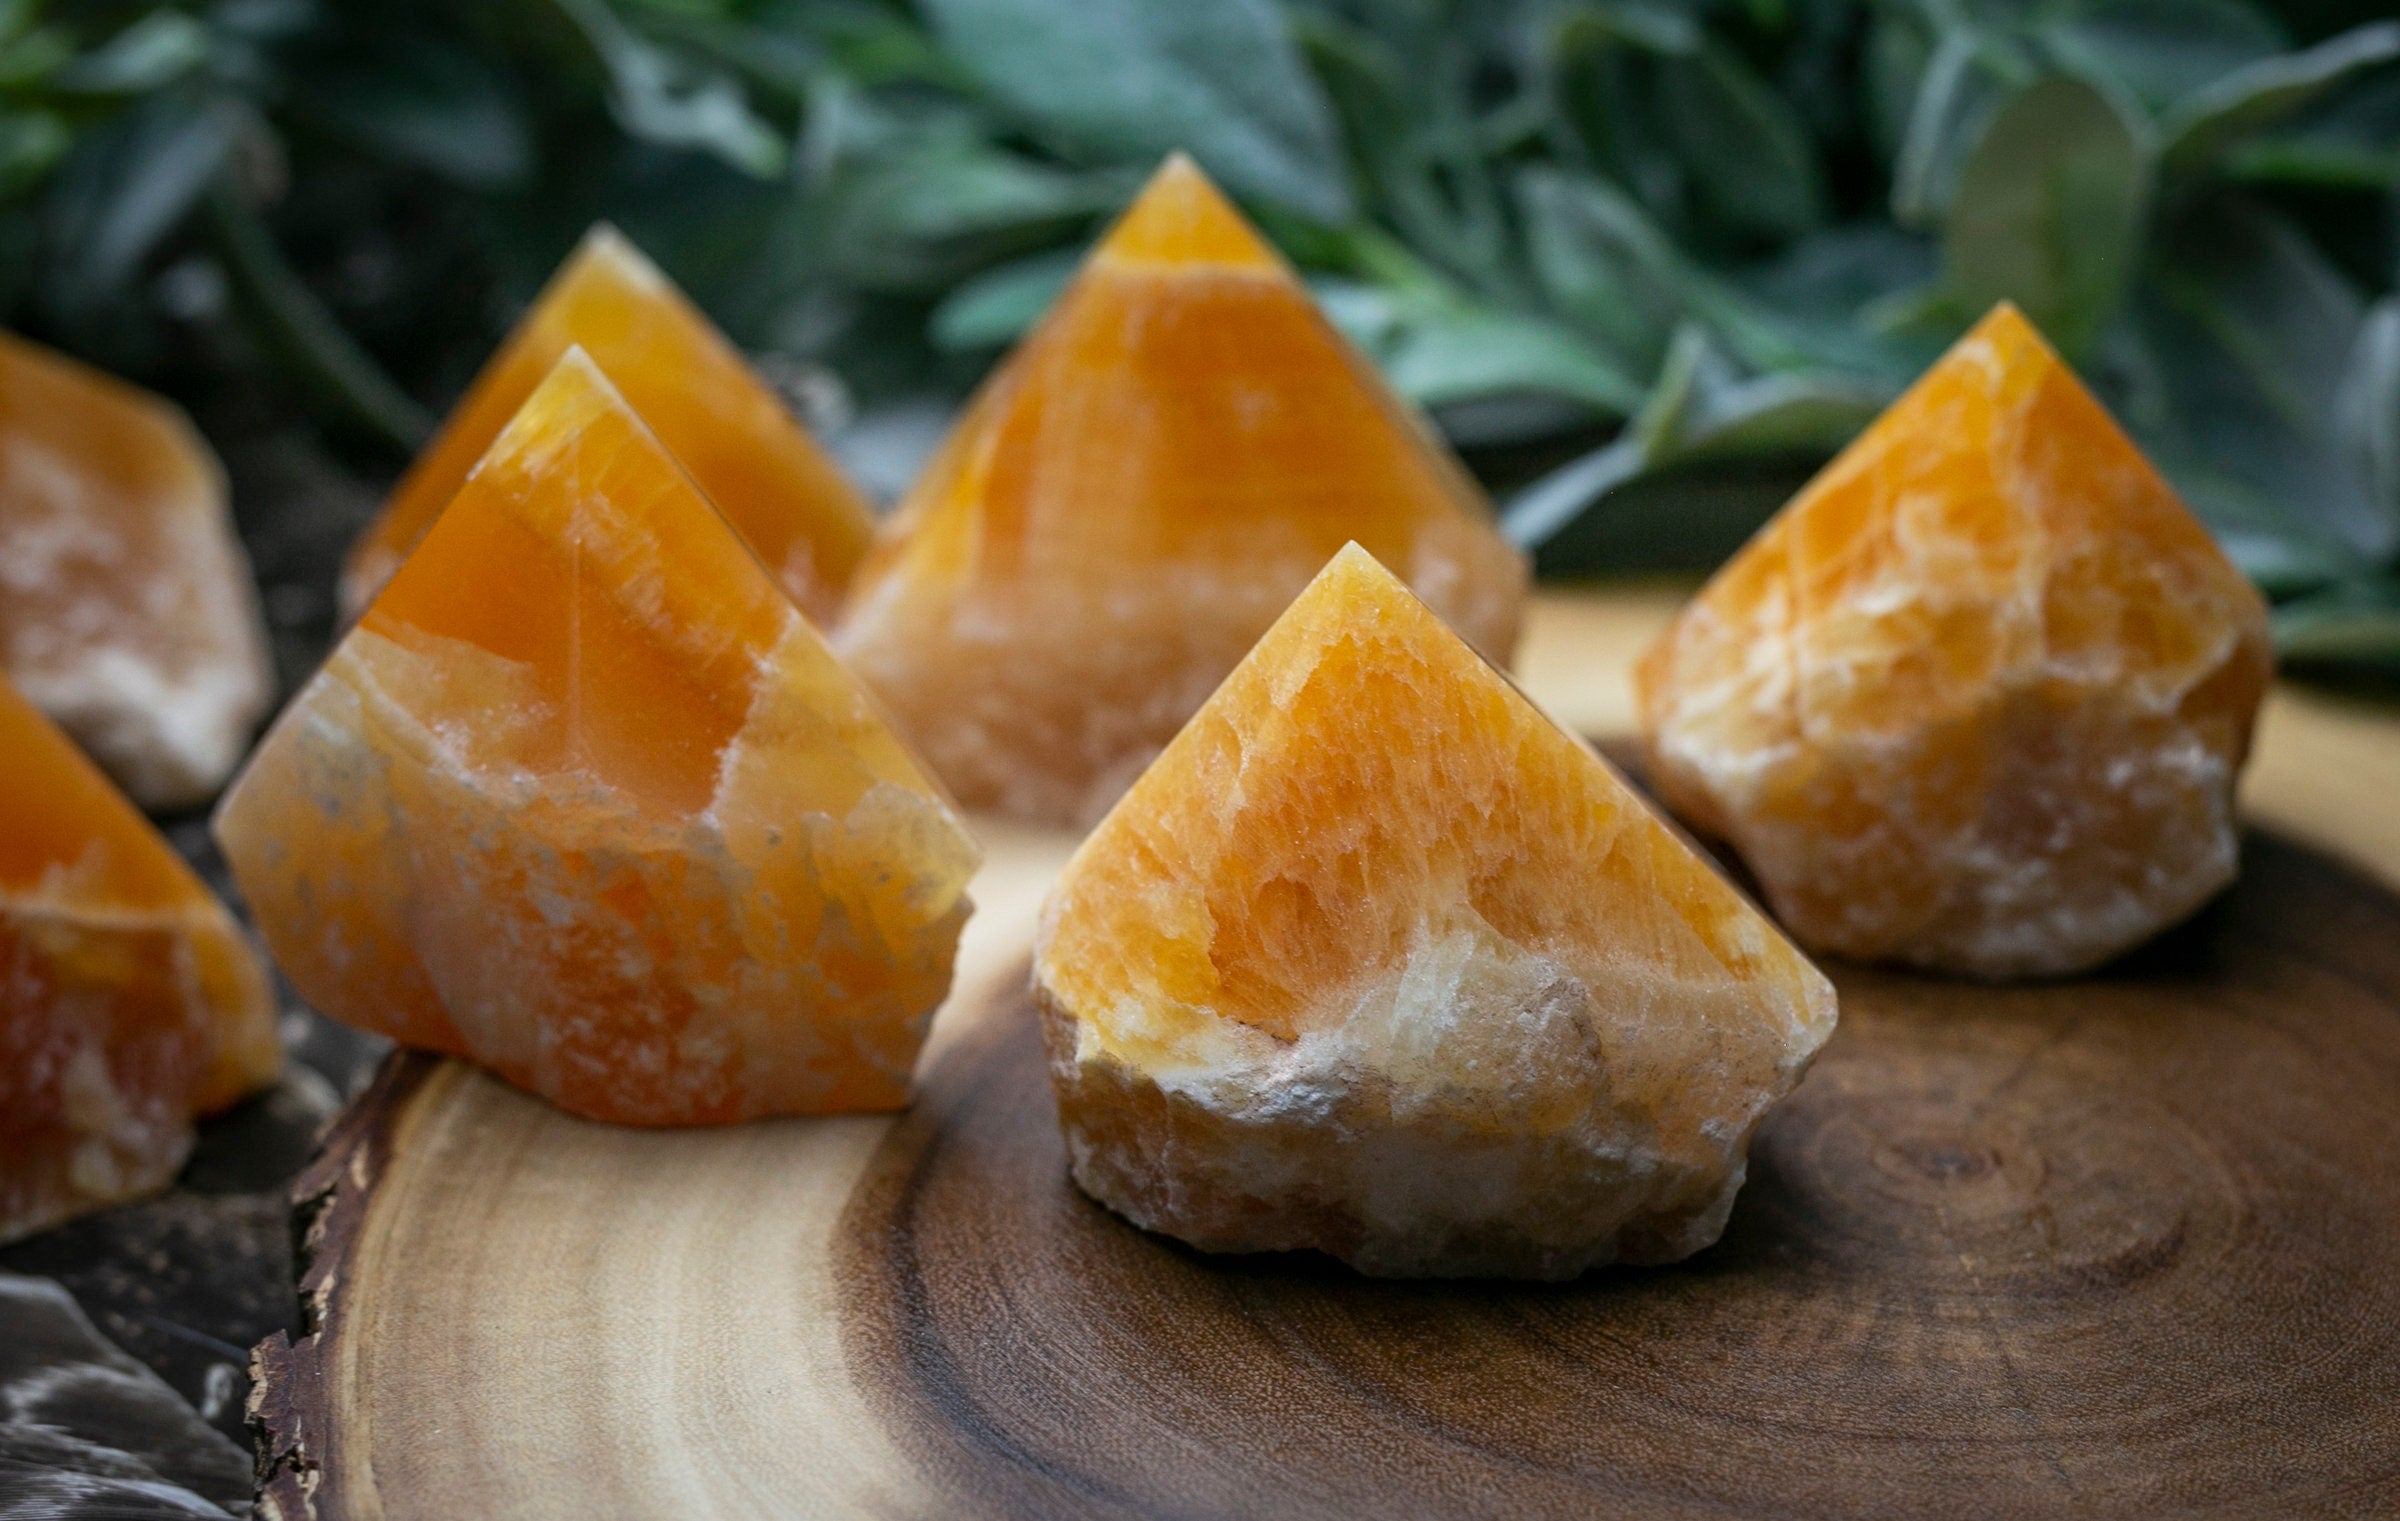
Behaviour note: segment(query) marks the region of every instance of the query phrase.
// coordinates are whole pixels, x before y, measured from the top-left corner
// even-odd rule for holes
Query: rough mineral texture
[[[344,612],[354,619],[420,541],[504,427],[568,347],[581,345],[806,612],[821,623],[834,612],[873,531],[872,511],[817,443],[735,349],[650,261],[612,228],[597,226],[550,282],[395,489],[382,513],[352,549],[341,580]]]
[[[222,468],[181,412],[163,400],[21,339],[0,332],[0,667],[21,692],[64,728],[140,805],[158,810],[206,801],[230,775],[274,694],[266,642],[248,564],[231,527]]]
[[[1163,167],[1036,330],[987,383],[863,566],[835,643],[963,802],[1033,819],[1087,824],[1117,797],[1337,549],[1354,539],[1399,571],[1440,614],[1495,661],[1511,655],[1526,587],[1526,566],[1491,526],[1488,504],[1452,458],[1319,313],[1298,278],[1184,158]]]
[[[1674,1261],[1716,1240],[1743,1179],[1749,1135],[1833,1030],[1836,1000],[1825,978],[1588,749],[1553,724],[1355,546],[1335,558],[1083,845],[1046,906],[1035,970],[1062,1124],[1076,1181],[1135,1222],[1213,1251],[1320,1248],[1372,1274],[1568,1277],[1600,1263]]]
[[[416,1046],[465,1056],[583,1116],[640,1124],[716,1123],[764,1114],[885,1108],[901,1103],[928,1017],[946,991],[976,852],[951,809],[800,614],[586,357],[571,350],[506,430],[437,526],[275,726],[220,808],[215,830],[270,948],[301,993],[328,1015]]]
[[[1990,314],[1721,571],[1642,660],[1636,679],[1658,787],[1679,814],[1738,848],[1791,932],[1816,950],[1995,977],[2071,973],[2100,963],[2186,916],[2235,875],[2234,785],[2272,666],[2264,604],[2108,415],[2012,307]]]
[[[165,1186],[193,1145],[192,1120],[273,1081],[281,1067],[272,990],[263,966],[228,912],[123,795],[23,697],[0,680],[0,1241]]]

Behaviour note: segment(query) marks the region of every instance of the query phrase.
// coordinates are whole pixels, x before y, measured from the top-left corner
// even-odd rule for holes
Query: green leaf
[[[1638,374],[1655,366],[1686,303],[1686,281],[1681,254],[1628,196],[1602,180],[1546,168],[1532,168],[1518,177],[1518,200],[1529,257],[1548,302]]]
[[[2227,176],[2245,183],[2370,191],[2385,191],[2400,181],[2400,74],[2356,83],[2301,113],[2300,117],[2279,131],[2256,134],[2232,146],[2222,165]]]
[[[2194,492],[2194,504],[2215,521],[2232,508],[2253,526],[2313,537],[2353,555],[2379,556],[2390,547],[2391,518],[2373,499],[2358,453],[2345,446],[2340,430],[2346,376],[2361,355],[2366,306],[2344,276],[2286,218],[2246,198],[2226,193],[2196,204],[2164,227],[2145,296],[2132,310],[2165,393],[2166,419],[2142,426],[2144,443],[2155,443],[2181,485],[2195,463],[2248,493],[2246,504],[2205,488]]]
[[[753,111],[739,83],[722,71],[701,67],[640,36],[616,17],[603,0],[553,0],[591,47],[608,77],[610,111],[629,135],[662,146],[708,152],[735,168],[762,179],[778,176],[786,165],[787,147],[783,137]]]
[[[1057,299],[1085,255],[1081,247],[1041,253],[997,266],[962,283],[937,305],[928,325],[935,345],[953,352],[1002,347],[1024,336]]]
[[[720,15],[715,0],[672,0],[662,7],[647,0],[638,0],[645,7],[633,18],[645,33],[682,45],[712,63],[727,68],[751,85],[790,105],[804,106],[814,86],[833,67],[827,49],[806,33],[789,27],[773,27]],[[918,47],[929,54],[931,46],[917,36]]]
[[[257,330],[289,371],[300,395],[311,405],[369,429],[397,450],[418,449],[432,433],[434,419],[400,389],[331,315],[290,266],[264,226],[221,176],[208,192],[209,229],[237,294],[254,314]]]
[[[1672,150],[1651,99],[1653,80],[1638,66],[1639,58],[1626,44],[1643,36],[1640,30],[1620,24],[1626,19],[1610,8],[1583,6],[1569,12],[1551,33],[1550,54],[1552,91],[1563,125],[1570,130],[1583,166],[1609,179],[1651,216],[1671,219],[1681,216],[1686,194],[1685,173]],[[1685,35],[1696,47],[1697,32],[1687,24]]]
[[[1561,96],[1579,103],[1578,117],[1598,159],[1653,206],[1684,201],[1716,225],[1742,234],[1793,237],[1824,218],[1824,195],[1816,148],[1801,119],[1738,55],[1714,42],[1687,14],[1646,5],[1620,3],[1573,10],[1554,30],[1552,50]]]
[[[62,29],[46,26],[28,30],[0,41],[0,88],[20,88],[42,81],[73,59],[75,55],[73,42]]]
[[[2374,304],[2360,324],[2354,348],[2340,384],[2334,424],[2337,441],[2352,458],[2361,477],[2369,513],[2380,513],[2384,527],[2380,536],[2368,529],[2361,549],[2388,562],[2400,548],[2400,295],[2391,295]]]
[[[1692,175],[1695,195],[1724,224],[1767,236],[1789,239],[1820,223],[1825,216],[1825,198],[1815,145],[1795,113],[1733,53],[1711,44],[1694,58],[1670,62],[1663,83],[1663,100],[1677,150]]]
[[[1702,459],[1780,455],[1821,458],[1841,448],[1889,402],[1892,393],[1845,374],[1793,372],[1744,376],[1698,325],[1688,325],[1679,331],[1643,411],[1629,432],[1641,440],[1648,468]]]
[[[2400,587],[2388,581],[2350,583],[2276,608],[2273,621],[2277,645],[2284,661],[2301,665],[2331,665],[2374,670],[2400,677]]]
[[[0,204],[14,199],[52,169],[66,153],[73,139],[65,121],[54,112],[38,109],[0,114]]]
[[[2365,574],[2372,569],[2352,551],[2308,521],[2285,495],[2224,469],[2222,460],[2192,449],[2180,435],[2136,434],[2145,454],[2160,468],[2189,507],[2210,528],[2235,564],[2270,597],[2290,596]]]
[[[1631,432],[1562,466],[1522,490],[1508,502],[1501,516],[1502,531],[1515,546],[1537,555],[1537,568],[1544,571],[1595,569],[1599,563],[1577,555],[1542,557],[1544,549],[1574,536],[1576,530],[1609,496],[1635,479],[1647,466],[1646,452],[1642,440]]]
[[[1370,354],[1394,389],[1421,406],[1431,408],[1496,397],[1545,395],[1573,400],[1604,418],[1623,418],[1639,405],[1644,391],[1639,381],[1605,355],[1567,330],[1529,317],[1454,300],[1437,303],[1400,297],[1391,312],[1367,316],[1358,302],[1328,301],[1328,312]]]
[[[2361,572],[2355,559],[2337,548],[2291,533],[2287,527],[2259,528],[2227,525],[2240,511],[2227,511],[2224,490],[2247,491],[2236,483],[2180,471],[2173,477],[2186,499],[2208,523],[2234,565],[2272,599],[2313,592]]]
[[[991,264],[1049,244],[1120,203],[1132,188],[1124,175],[1105,172],[1078,173],[998,148],[955,131],[937,131],[903,136],[844,165],[829,193],[828,257],[834,268],[869,289],[938,291]]]
[[[2246,380],[2238,405],[2296,428],[2322,429],[2335,410],[2342,372],[2355,351],[2366,305],[2347,279],[2288,218],[2254,200],[2226,193],[2194,207],[2164,228],[2153,256],[2153,286],[2165,304],[2184,316],[2198,336],[2214,346],[2207,369],[2220,380]]]
[[[422,167],[464,186],[488,192],[520,186],[534,170],[535,150],[526,109],[507,76],[471,52],[416,38],[390,49],[367,68],[338,62],[301,81],[307,115],[391,161]]]
[[[997,98],[1068,149],[1113,161],[1148,164],[1179,148],[1188,151],[1230,188],[1333,223],[1349,219],[1354,207],[1331,111],[1316,81],[1303,65],[1281,11],[1269,0],[1181,0],[1173,5],[1137,0],[925,0],[945,48]]]
[[[1887,167],[1897,163],[1935,46],[1926,28],[1912,12],[1899,7],[1873,7],[1861,62],[1866,128],[1879,163]]]
[[[1729,383],[1702,398],[1687,416],[1669,462],[1775,456],[1822,458],[1840,450],[1892,400],[1892,393],[1847,375],[1780,373]]]
[[[1993,73],[1977,37],[1961,28],[1941,37],[1921,73],[1894,165],[1891,202],[1894,217],[1903,227],[1928,228],[1936,225],[1951,202],[1969,156],[2003,102],[2008,90]]]
[[[63,93],[90,95],[135,95],[157,90],[190,72],[208,57],[210,46],[207,29],[195,19],[172,10],[153,10],[53,74],[47,84]]]
[[[1909,368],[1905,351],[1828,314],[1776,311],[1687,257],[1625,194],[1591,176],[1530,167],[1517,179],[1529,253],[1552,305],[1596,338],[1622,366],[1637,373],[1658,363],[1674,324],[1688,315],[1699,320],[1752,370],[1845,370],[1873,380]]]
[[[1721,563],[1810,478],[1816,463],[1807,459],[1772,457],[1704,459],[1652,468],[1644,467],[1633,440],[1621,439],[1576,460],[1512,499],[1503,516],[1504,533],[1533,556],[1537,573],[1546,577],[1635,570],[1708,570]]]
[[[1296,19],[1296,35],[1308,64],[1320,82],[1349,152],[1369,180],[1387,185],[1410,172],[1415,158],[1412,140],[1421,124],[1411,112],[1411,93],[1399,60],[1381,39],[1330,16],[1302,12]]]
[[[656,11],[673,17],[689,19],[723,19],[738,8],[734,0],[622,0],[632,8]]]
[[[907,9],[868,3],[829,3],[825,0],[765,0],[750,7],[755,30],[779,37],[789,46],[804,43],[821,49],[842,77],[860,88],[929,85],[960,94],[971,94],[975,88],[974,76],[946,53]]]
[[[54,300],[69,310],[118,296],[154,247],[181,224],[225,162],[252,118],[244,107],[227,100],[168,94],[152,98],[87,133],[60,167],[51,184],[48,211]]]
[[[2151,182],[2148,152],[2140,131],[2099,90],[2079,80],[2057,76],[2013,96],[1991,123],[1963,171],[1942,230],[1946,283],[1963,302],[1976,310],[2009,298],[2070,357],[2083,352],[2115,308],[2136,268],[2148,211]]]
[[[1593,569],[1608,563],[1690,564],[1701,558],[1696,549],[1725,553],[1778,506],[1806,471],[1846,444],[1889,401],[1889,391],[1841,374],[1798,372],[1745,377],[1698,324],[1679,329],[1642,410],[1616,441],[1555,471],[1513,498],[1502,515],[1502,529],[1544,569]],[[1647,511],[1666,515],[1668,524],[1645,529],[1628,518],[1648,486]],[[1704,501],[1705,511],[1674,531],[1673,520]],[[1687,502],[1664,488],[1667,481],[1692,494]],[[1700,480],[1712,483],[1706,493],[1691,490]]]
[[[1788,311],[1813,313],[1847,322],[1896,293],[1924,285],[1938,273],[1938,249],[1930,239],[1882,222],[1858,221],[1824,228],[1792,243],[1773,260],[1742,272],[1743,285],[1770,305]]]
[[[2123,86],[2149,111],[2157,111],[2236,70],[2286,51],[2290,40],[2274,20],[2243,0],[2075,0],[2046,7],[2034,27],[2053,56],[2086,79],[2109,79]]]
[[[2288,117],[2337,84],[2365,70],[2400,59],[2400,22],[2385,21],[2358,27],[2308,49],[2251,64],[2191,93],[2171,107],[2159,122],[2164,170],[2177,175],[2197,174],[2236,140]]]
[[[2188,277],[2135,303],[2129,332],[2146,358],[2145,390],[2113,401],[2137,439],[2250,577],[2272,596],[2287,596],[2371,573],[2367,552],[2390,541],[2391,518],[2371,502],[2361,460],[2333,434],[2339,366],[2357,344],[2356,298],[2332,274],[2253,207],[2222,203],[2200,214],[2178,241],[2202,237],[2212,254],[2178,258]]]

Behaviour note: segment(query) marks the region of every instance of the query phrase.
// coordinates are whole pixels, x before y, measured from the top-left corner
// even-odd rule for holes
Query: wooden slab
[[[457,1064],[403,1058],[348,1115],[308,1178],[310,1335],[258,1352],[266,1516],[1717,1516],[2384,1515],[2400,1504],[2400,899],[2368,874],[2278,834],[2253,835],[2241,884],[2193,924],[2099,979],[2005,991],[1842,968],[1843,1026],[1795,1097],[1768,1121],[1725,1242],[1676,1269],[1601,1272],[1567,1287],[1375,1284],[1316,1259],[1210,1259],[1137,1232],[1069,1185],[1023,984],[1033,913],[1070,840],[1009,828],[985,830],[993,864],[909,1114],[665,1134],[587,1125]],[[1538,697],[1578,721],[1613,701],[1646,604],[1551,603],[1524,664]],[[2400,741],[2370,720],[2345,782],[2353,805],[2400,806]],[[2290,821],[2318,804],[2271,790],[2260,814]]]

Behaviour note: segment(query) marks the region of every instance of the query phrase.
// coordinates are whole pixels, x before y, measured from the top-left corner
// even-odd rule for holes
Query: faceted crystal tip
[[[1035,953],[1035,983],[1072,1173],[1083,1189],[1139,1224],[1208,1250],[1321,1249],[1378,1275],[1567,1277],[1604,1261],[1672,1261],[1716,1239],[1739,1184],[1750,1130],[1797,1079],[1835,1023],[1829,982],[1579,740],[1557,728],[1363,547],[1337,552],[1075,854],[1049,899]]]
[[[1811,948],[1989,978],[2067,975],[2097,965],[2186,916],[2233,876],[2239,849],[2233,791],[2271,665],[2267,610],[2256,592],[2113,417],[2015,306],[1999,303],[1719,572],[1638,665],[1636,679],[1656,786],[1684,817],[1739,849],[1786,924]]]
[[[1179,151],[1166,160],[1099,245],[1092,261],[1097,265],[1140,265],[1242,269],[1288,275],[1289,267],[1189,156]]]

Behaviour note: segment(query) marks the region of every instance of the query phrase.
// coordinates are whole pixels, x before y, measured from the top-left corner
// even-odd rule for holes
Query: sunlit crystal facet
[[[205,802],[228,778],[273,697],[273,677],[249,565],[232,528],[222,468],[182,413],[163,400],[21,339],[0,332],[0,670],[145,808],[163,809]]]
[[[1681,815],[1737,847],[1788,928],[1813,949],[1996,977],[2070,973],[2099,963],[2186,916],[2235,874],[2234,785],[2272,664],[2263,602],[2105,411],[2014,309],[2002,306],[1971,332],[1728,564],[1643,659],[1636,680],[1659,789]]]
[[[950,807],[798,611],[590,361],[572,350],[510,424],[435,528],[272,731],[220,810],[216,831],[270,947],[294,983],[324,1013],[415,1046],[466,1056],[584,1116],[641,1124],[715,1123],[764,1114],[886,1108],[902,1102],[927,1019],[946,991],[976,852]]]
[[[1378,555],[1477,647],[1498,661],[1511,655],[1525,592],[1526,566],[1493,529],[1487,504],[1454,459],[1323,317],[1299,279],[1186,159],[1162,168],[1040,325],[984,386],[861,570],[836,645],[964,802],[1034,819],[1088,823],[1125,788],[1333,553],[1353,539]]]
[[[193,1144],[192,1121],[274,1080],[281,1064],[272,988],[263,965],[229,913],[122,794],[24,698],[0,680],[0,1241],[162,1187],[174,1176]]]
[[[1035,965],[1055,1088],[1074,1175],[1087,1191],[1135,1221],[1211,1250],[1321,1249],[1376,1274],[1565,1277],[1606,1261],[1673,1261],[1716,1240],[1742,1180],[1748,1136],[1832,1030],[1835,998],[1827,981],[1588,748],[1560,730],[1355,546],[1326,568],[1082,846],[1047,904]]]
[[[396,488],[382,513],[351,550],[341,586],[345,611],[355,618],[429,530],[476,463],[567,349],[579,345],[594,360],[807,614],[821,622],[832,616],[873,530],[871,510],[822,449],[738,352],[648,259],[612,228],[596,227],[536,301]]]

